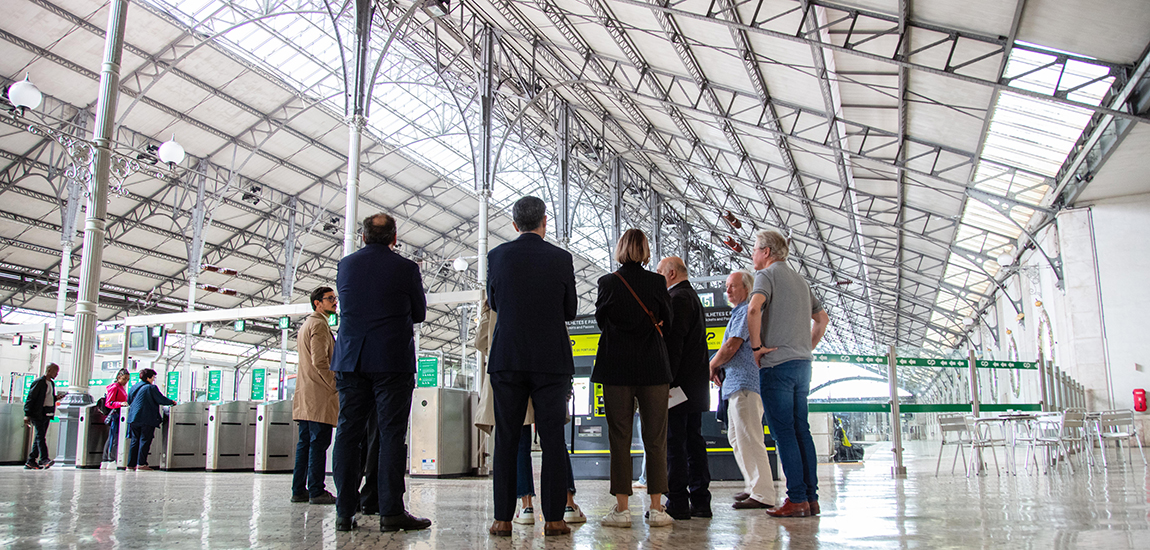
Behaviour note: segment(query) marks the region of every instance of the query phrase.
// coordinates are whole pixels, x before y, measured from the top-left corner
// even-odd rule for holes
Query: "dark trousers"
[[[112,409],[106,418],[106,421],[109,427],[109,433],[102,459],[105,462],[113,462],[117,460],[118,444],[120,424],[120,409]]]
[[[647,490],[649,494],[662,494],[668,492],[667,467],[667,433],[669,384],[653,386],[617,386],[604,384],[603,389],[603,399],[609,434],[611,483],[609,492],[613,495],[631,495],[633,478],[631,454],[631,446],[635,407],[637,401],[642,428],[641,433],[647,465]]]
[[[531,425],[524,425],[521,434],[517,462],[517,472],[516,485],[517,499],[528,495],[535,496],[531,454],[532,432]],[[567,491],[572,494],[576,493],[572,469],[570,463],[570,454],[567,454]]]
[[[378,424],[379,449],[378,458],[378,505],[381,516],[396,516],[404,513],[405,469],[407,450],[405,441],[414,386],[414,373],[384,373],[336,372],[336,384],[340,400],[340,411],[334,446],[333,465],[334,480],[337,491],[337,516],[343,518],[352,518],[360,505],[358,490],[362,472],[360,449],[367,428],[368,418],[374,411]]]
[[[378,492],[379,436],[376,417],[373,403],[372,413],[368,415],[368,424],[365,432],[365,436],[360,448],[360,454],[363,465],[362,484],[360,491],[360,501],[361,511],[366,514],[378,514]]]
[[[292,495],[307,495],[312,498],[322,496],[325,492],[326,462],[326,452],[331,443],[333,426],[319,422],[300,420],[298,424],[298,439],[293,474]]]
[[[705,441],[701,433],[702,412],[686,412],[688,404],[668,410],[667,451],[668,489],[667,496],[667,507],[676,510],[689,511],[690,508],[703,509],[710,509],[711,495],[709,491],[710,475]]]
[[[566,422],[566,402],[571,390],[571,375],[563,374],[513,371],[490,372],[495,421],[495,445],[493,461],[494,516],[497,521],[512,521],[515,510],[517,471],[517,458],[526,412],[528,397],[534,402],[535,424],[543,454],[540,487],[540,504],[546,521],[562,521],[566,503],[567,478],[570,471],[562,429]]]
[[[28,459],[28,463],[33,463],[44,462],[50,459],[49,451],[46,441],[46,433],[50,424],[52,417],[32,417],[31,419],[34,435],[32,446]]]
[[[137,466],[147,466],[150,447],[154,437],[155,426],[144,425],[139,423],[129,423],[129,427],[131,436],[127,468],[131,469]]]
[[[787,497],[791,502],[798,503],[817,500],[817,456],[808,421],[808,396],[812,371],[811,360],[791,360],[772,368],[760,369],[761,396],[769,426],[786,479]]]

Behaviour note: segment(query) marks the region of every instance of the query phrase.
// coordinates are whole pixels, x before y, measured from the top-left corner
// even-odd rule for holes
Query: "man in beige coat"
[[[293,399],[293,419],[298,422],[299,432],[294,470],[291,502],[309,502],[313,504],[335,504],[336,498],[325,489],[326,452],[332,440],[332,431],[338,420],[339,412],[339,400],[334,373],[329,370],[334,348],[334,339],[328,323],[328,316],[337,312],[337,298],[331,287],[318,287],[310,296],[314,311],[304,321],[297,336],[298,367],[296,381],[296,389]]]

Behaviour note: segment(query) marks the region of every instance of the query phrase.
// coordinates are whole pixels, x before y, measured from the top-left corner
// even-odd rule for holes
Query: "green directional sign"
[[[178,371],[169,371],[167,375],[165,390],[166,396],[173,401],[178,401],[179,391],[179,384],[180,376]]]
[[[888,360],[886,355],[852,355],[830,354],[814,354],[814,361],[838,363],[867,364],[886,364]]]
[[[327,322],[329,327],[334,327],[338,325],[339,320],[339,316],[335,313],[330,313],[327,318]]]
[[[1034,370],[1038,369],[1038,363],[1036,362],[999,361],[987,360],[976,360],[976,366],[979,368],[1004,369],[1013,369]]]
[[[129,372],[129,379],[127,387],[130,388],[139,382],[139,372]]]
[[[246,329],[246,320],[242,319],[234,320],[233,326],[234,332],[244,332]]]
[[[266,369],[260,368],[252,370],[251,387],[251,401],[263,401],[266,397],[265,382],[266,384]]]
[[[89,379],[88,383],[90,388],[99,387],[105,387],[115,381],[112,379]]]
[[[439,361],[438,357],[432,356],[424,356],[417,359],[417,387],[436,387],[438,384],[438,373]]]
[[[968,361],[965,359],[951,359],[929,358],[910,358],[898,357],[896,360],[896,366],[932,367],[939,368],[947,367],[948,368],[963,368],[968,366]]]
[[[222,371],[216,370],[211,370],[209,373],[208,396],[208,401],[221,401],[221,391]]]
[[[284,330],[288,329],[290,326],[290,316],[280,316],[278,324],[279,329]]]
[[[35,380],[35,376],[30,374],[24,376],[24,383],[23,396],[22,401],[26,401],[32,385]]]

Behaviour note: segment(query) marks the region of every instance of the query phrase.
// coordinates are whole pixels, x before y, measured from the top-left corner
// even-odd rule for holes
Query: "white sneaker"
[[[648,511],[646,521],[649,526],[654,527],[658,527],[671,526],[675,520],[664,510],[658,510],[652,509]]]
[[[601,525],[607,527],[612,527],[631,528],[631,517],[629,509],[621,512],[617,510],[617,504],[612,506],[610,512],[601,520]]]
[[[565,507],[564,520],[567,523],[584,523],[587,519],[585,515],[581,510],[578,505]]]
[[[535,521],[534,512],[532,507],[520,508],[512,522],[521,525],[534,525]]]

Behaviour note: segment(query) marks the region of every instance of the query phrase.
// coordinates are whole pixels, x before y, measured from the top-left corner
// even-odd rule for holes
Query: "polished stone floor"
[[[1072,473],[966,476],[961,471],[934,476],[934,445],[922,442],[908,445],[908,478],[891,479],[889,444],[870,444],[865,464],[820,466],[822,518],[773,519],[758,511],[738,511],[728,508],[741,483],[713,483],[715,518],[676,522],[672,528],[649,528],[642,522],[638,497],[631,497],[635,523],[631,529],[602,528],[597,520],[612,504],[605,481],[580,481],[578,500],[591,519],[564,537],[543,537],[542,526],[519,527],[510,539],[494,539],[485,534],[492,517],[489,479],[409,480],[409,509],[436,522],[429,531],[392,534],[379,533],[375,517],[364,518],[359,531],[339,534],[334,529],[335,507],[288,503],[291,476],[232,473],[123,472],[56,468],[46,471],[26,471],[19,467],[0,467],[0,548],[113,548],[136,549],[205,548],[449,548],[583,548],[587,549],[662,548],[978,548],[1099,549],[1150,548],[1150,479],[1136,452],[1133,463]]]

